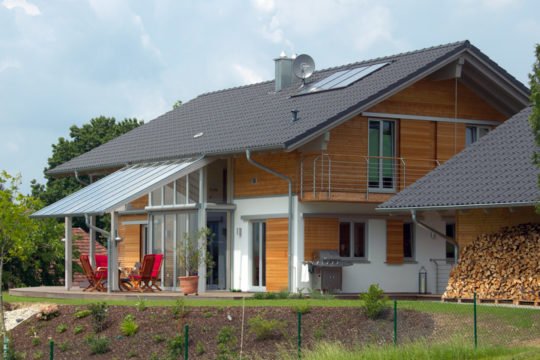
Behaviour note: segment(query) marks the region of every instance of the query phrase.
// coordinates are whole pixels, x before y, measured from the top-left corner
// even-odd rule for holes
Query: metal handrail
[[[395,157],[379,156],[357,156],[349,154],[340,154],[332,155],[323,153],[304,156],[300,162],[301,170],[300,174],[301,180],[300,189],[303,197],[306,191],[311,191],[314,199],[316,198],[318,193],[324,192],[330,198],[334,192],[357,192],[365,193],[366,199],[369,198],[369,192],[386,191],[398,191],[409,185],[408,180],[413,181],[426,174],[433,169],[441,165],[441,161],[437,159],[430,159]],[[381,187],[377,188],[370,186],[370,174],[374,171],[378,172],[380,177],[377,181]],[[365,170],[358,166],[364,160],[366,165]],[[305,161],[313,157],[313,161]],[[380,160],[376,162],[370,161],[374,159]],[[309,185],[311,179],[311,189]],[[402,177],[401,181],[398,176]]]

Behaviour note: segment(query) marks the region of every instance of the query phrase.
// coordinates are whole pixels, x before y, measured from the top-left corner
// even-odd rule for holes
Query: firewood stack
[[[480,235],[475,241],[461,249],[460,257],[458,263],[451,272],[447,288],[442,298],[472,299],[475,291],[478,299],[495,300],[531,301],[537,302],[540,297],[540,224],[522,224],[517,226],[504,228],[498,233]]]

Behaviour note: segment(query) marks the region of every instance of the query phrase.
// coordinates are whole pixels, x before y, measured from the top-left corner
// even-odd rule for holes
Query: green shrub
[[[176,359],[182,356],[184,351],[184,337],[181,335],[177,335],[168,341],[167,346],[169,357],[173,359]]]
[[[78,319],[81,319],[86,317],[90,315],[91,315],[91,311],[88,309],[84,309],[86,310],[81,310],[74,313],[74,317]]]
[[[108,305],[104,302],[99,302],[88,305],[88,309],[90,310],[92,318],[93,328],[96,333],[100,332],[105,329],[108,325]]]
[[[311,312],[312,308],[308,303],[303,303],[301,304],[296,305],[293,307],[293,311],[296,313],[306,314]]]
[[[217,360],[229,360],[236,359],[237,356],[236,352],[237,342],[237,338],[234,334],[234,329],[229,326],[225,326],[221,328],[217,336]]]
[[[126,355],[128,359],[138,357],[138,354],[136,350],[130,350]]]
[[[93,354],[102,354],[106,353],[110,351],[110,341],[107,337],[103,336],[89,336],[86,340],[86,341],[90,348],[90,353]]]
[[[281,299],[285,299],[289,298],[289,297],[291,293],[287,290],[281,290],[281,291],[276,293],[276,298]]]
[[[249,329],[254,335],[255,333],[256,340],[264,340],[272,338],[277,338],[283,335],[283,332],[286,327],[286,322],[282,320],[272,319],[264,319],[262,316],[258,315],[248,320]]]
[[[172,313],[174,319],[178,319],[186,317],[189,313],[189,311],[185,303],[185,301],[183,297],[177,299],[175,303],[172,307],[171,309]]]
[[[137,302],[135,304],[137,311],[142,312],[146,310],[147,309],[146,300],[143,298],[141,298],[139,297]]]
[[[202,342],[198,341],[196,344],[195,351],[196,355],[200,356],[204,354],[206,352],[205,349],[204,344]]]
[[[316,289],[310,289],[309,292],[309,296],[311,299],[324,300],[331,300],[335,298],[335,297],[333,294],[329,293],[320,293],[322,292]]]
[[[362,307],[366,315],[370,319],[376,319],[382,316],[385,311],[389,308],[388,301],[388,297],[384,295],[383,291],[378,284],[372,284],[369,288],[367,293],[359,295],[363,302]]]
[[[77,325],[73,330],[74,335],[77,335],[83,332],[85,328],[81,325]]]
[[[122,321],[120,325],[120,331],[122,335],[127,336],[129,337],[134,335],[138,332],[139,326],[136,322],[134,316],[130,314],[128,314]]]
[[[257,292],[253,294],[252,299],[259,300],[265,299],[265,293],[261,292]]]
[[[33,347],[39,346],[41,343],[41,339],[38,337],[33,337],[31,342]]]
[[[34,352],[32,357],[34,360],[38,360],[43,358],[44,354],[42,351],[38,350],[39,351]]]
[[[68,341],[64,341],[64,342],[58,344],[58,348],[60,351],[61,352],[65,352],[70,349],[70,345],[69,345]]]
[[[214,313],[212,311],[208,310],[203,312],[203,317],[205,318],[209,318],[213,317]]]
[[[56,333],[60,334],[66,332],[67,330],[67,325],[63,324],[59,324],[56,328]]]
[[[160,334],[157,334],[153,336],[153,341],[157,344],[164,342],[166,339],[164,335]]]

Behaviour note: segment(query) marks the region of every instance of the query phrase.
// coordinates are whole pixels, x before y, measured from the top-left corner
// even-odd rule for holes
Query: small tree
[[[186,276],[196,275],[199,269],[199,265],[205,263],[208,270],[215,266],[208,250],[208,244],[212,241],[213,235],[212,231],[208,228],[202,228],[195,234],[184,233],[183,241],[179,244],[178,253],[178,261],[180,266],[185,272]]]
[[[3,288],[3,273],[4,265],[10,256],[15,256],[24,260],[32,246],[32,237],[40,230],[36,222],[30,219],[29,216],[39,206],[37,201],[31,197],[23,195],[19,192],[18,187],[20,183],[20,176],[10,176],[7,172],[3,171],[0,174],[0,278],[0,288]],[[6,336],[6,332],[2,292],[0,290],[0,332],[3,338]]]
[[[530,99],[532,106],[532,111],[529,119],[535,138],[536,144],[540,147],[540,44],[537,43],[535,53],[535,60],[531,74],[529,75],[531,92]],[[540,152],[535,151],[533,160],[536,165],[540,167]],[[538,182],[540,187],[540,176]],[[540,206],[536,209],[540,211]]]

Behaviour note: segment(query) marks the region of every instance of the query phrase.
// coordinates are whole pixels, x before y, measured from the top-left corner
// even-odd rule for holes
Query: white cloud
[[[138,29],[140,33],[140,37],[141,45],[147,50],[155,55],[159,59],[161,59],[161,52],[159,48],[153,44],[152,40],[150,36],[146,30],[141,17],[138,15],[133,15],[132,19],[134,24]]]
[[[275,6],[275,1],[273,0],[253,0],[253,4],[255,8],[259,11],[266,12],[270,12],[274,10]]]
[[[350,38],[359,50],[365,50],[380,40],[387,41],[394,44],[398,42],[392,36],[392,18],[390,8],[384,5],[372,3],[364,0],[360,1],[347,0],[315,2],[311,0],[274,0],[271,6],[261,0],[252,2],[255,9],[259,14],[262,24],[259,31],[263,37],[273,43],[282,44],[289,50],[294,52],[294,45],[291,39],[299,37],[314,37],[326,32],[335,32],[338,28],[342,37]]]
[[[249,68],[245,66],[238,64],[233,64],[233,68],[235,72],[243,83],[247,85],[247,84],[251,84],[256,83],[263,81],[263,77],[252,69]]]
[[[517,7],[521,5],[522,0],[459,0],[457,8],[462,10],[462,12],[481,11],[481,10],[498,11],[506,10],[510,8]]]
[[[1,73],[9,69],[19,69],[23,66],[18,61],[14,60],[2,60],[4,61],[0,61],[0,73]]]
[[[25,0],[4,0],[2,3],[3,6],[9,10],[17,8],[21,8],[27,15],[32,16],[36,16],[41,15],[41,12],[38,6],[35,5],[30,3]]]

